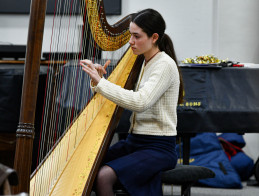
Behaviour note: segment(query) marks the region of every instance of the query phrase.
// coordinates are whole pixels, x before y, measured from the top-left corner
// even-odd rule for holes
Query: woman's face
[[[144,54],[144,55],[148,53],[152,49],[153,45],[153,38],[151,37],[149,38],[145,32],[138,26],[134,23],[132,22],[131,21],[129,30],[131,34],[131,39],[130,37],[129,43],[133,51],[133,53],[137,55]]]

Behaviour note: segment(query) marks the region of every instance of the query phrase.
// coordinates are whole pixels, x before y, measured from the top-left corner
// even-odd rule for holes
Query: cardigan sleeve
[[[137,112],[142,112],[146,110],[152,106],[161,96],[174,82],[175,78],[175,74],[178,74],[178,72],[175,64],[169,63],[165,61],[160,61],[149,68],[152,68],[150,73],[148,77],[137,91],[135,92],[132,90],[127,90],[115,84],[114,84],[103,78],[99,82],[95,89],[95,91],[101,94],[108,99],[112,101],[118,105],[124,108]]]

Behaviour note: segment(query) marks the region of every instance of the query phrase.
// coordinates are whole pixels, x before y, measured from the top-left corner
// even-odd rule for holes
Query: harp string
[[[47,137],[48,138],[46,150],[41,151],[41,153],[38,157],[42,157],[40,159],[41,161],[42,159],[45,155],[44,151],[48,151],[52,147],[55,142],[56,138],[60,136],[60,131],[57,130],[61,128],[58,128],[57,126],[60,119],[59,119],[62,115],[62,109],[60,113],[60,103],[62,104],[63,101],[61,97],[62,93],[62,86],[63,82],[62,82],[64,75],[66,78],[67,72],[64,72],[64,66],[58,64],[55,68],[51,64],[48,70],[50,77],[48,77],[49,84],[53,83],[53,78],[52,74],[58,73],[61,71],[62,74],[57,77],[55,82],[54,91],[55,92],[60,92],[59,97],[59,102],[58,106],[54,106],[54,102],[52,100],[52,105],[50,101],[46,101],[46,107],[45,111],[48,111],[48,108],[53,108],[50,118],[51,120],[49,125],[49,129],[53,129],[54,127],[55,132],[50,132],[48,133],[50,137]],[[53,22],[52,39],[54,36],[54,40],[58,40],[62,37],[60,29],[61,29],[61,24],[64,17],[63,18],[61,14],[59,14],[61,5],[61,1],[57,1],[59,2],[56,5],[58,12],[54,15],[57,16],[53,18]],[[64,53],[59,53],[57,59],[59,60],[64,59],[65,62],[66,58],[66,54],[67,46],[66,49]],[[42,144],[46,143],[45,138],[47,135],[46,132],[46,127],[42,132],[43,137],[41,146],[45,146]],[[58,41],[53,44],[52,43],[51,47],[54,51],[58,51],[59,49]],[[46,91],[46,100],[50,100],[51,91]],[[69,27],[68,25],[67,32],[68,30],[67,36],[68,38],[69,34]],[[59,120],[54,121],[55,116],[57,116]],[[46,126],[47,122],[43,121],[43,125]],[[71,14],[70,15],[68,24],[70,24]],[[73,81],[71,86],[75,86],[75,85]],[[73,71],[72,78],[73,78],[75,74]],[[51,87],[47,86],[46,89],[50,88]],[[65,1],[65,5],[67,2],[69,1]],[[65,9],[63,13],[66,13]],[[58,25],[58,28],[54,27]],[[51,167],[47,169],[51,170]],[[56,33],[54,30],[57,29]],[[67,118],[69,119],[69,114]],[[51,141],[51,138],[55,138],[53,139]],[[65,8],[68,6],[64,6]],[[69,92],[72,90],[68,90]],[[70,115],[71,117],[71,113],[70,111]],[[38,158],[38,162],[40,162]],[[51,51],[50,54],[52,54]],[[47,116],[46,113],[45,116]],[[73,93],[68,93],[71,94]],[[48,118],[43,118],[46,119]]]
[[[76,102],[77,92],[78,87],[77,89],[78,82],[76,82],[80,80],[79,69],[79,67],[75,67],[75,69],[69,70],[73,73],[71,74],[65,69],[70,67],[67,66],[71,66],[73,68],[74,65],[69,65],[65,64],[67,65],[62,65],[61,78],[61,82],[57,81],[62,85],[57,90],[58,93],[59,91],[59,100],[57,100],[58,106],[57,104],[56,109],[58,112],[55,118],[58,120],[54,120],[55,124],[54,130],[55,134],[59,132],[58,137],[60,136],[63,131],[64,131],[61,123],[59,123],[62,119],[63,115],[65,116],[65,125],[71,123],[75,114],[75,108],[77,104]],[[66,20],[70,20],[66,23],[68,23],[68,27],[66,28],[70,29],[71,17],[74,14],[71,14],[72,7],[73,5],[71,0],[71,5],[69,9],[70,11],[69,15],[70,17]],[[64,107],[68,107],[67,111],[65,111],[64,110],[65,114],[63,114],[63,110],[61,108],[62,105],[67,105]],[[64,83],[63,78],[68,78],[66,77],[70,77],[72,78],[68,81],[72,83],[65,82]],[[65,98],[68,94],[68,100],[72,100],[66,104],[65,102]],[[74,62],[78,61],[78,55],[75,55]],[[66,35],[68,40],[70,30],[68,30]],[[67,90],[63,91],[63,84]],[[66,96],[63,96],[64,92],[68,92]],[[66,57],[67,46],[66,47],[65,54],[65,59]],[[56,143],[55,138],[53,144],[55,144]],[[68,44],[67,40],[66,46]]]
[[[41,146],[43,149],[43,144],[46,139],[46,129],[43,129],[43,127],[46,127],[46,122],[44,116],[45,111],[49,108],[50,101],[45,101],[48,99],[50,92],[50,91],[46,90],[49,88],[47,84],[48,84],[48,81],[52,82],[52,77],[49,77],[53,71],[53,69],[49,69],[52,63],[51,61],[48,65],[48,68],[46,82],[45,94],[43,111],[41,128],[39,142],[38,153],[37,162],[37,166],[42,160],[43,154],[43,150],[41,150]],[[55,22],[56,10],[59,10],[58,6],[61,4],[57,4],[57,2],[56,0],[55,7],[53,21],[53,26],[52,31],[50,48],[49,59],[53,59],[52,47],[52,43],[54,43],[53,34],[54,26]],[[34,185],[33,190],[31,190],[31,192],[34,196],[35,192],[34,190],[36,189],[36,188]],[[42,186],[42,187],[46,186],[44,185],[46,184],[38,183],[43,185]],[[41,180],[37,178],[36,181],[37,181]],[[36,184],[37,183],[33,184],[36,185]]]
[[[54,18],[54,25],[53,30],[56,29],[58,29],[57,33],[54,34],[55,37],[54,40],[59,40],[62,35],[61,26],[62,20],[59,13],[61,9],[60,10],[61,5],[61,1],[59,1],[59,3],[57,5],[57,11],[58,11]],[[47,146],[47,152],[51,146],[51,143],[55,142],[55,136],[51,135],[48,138],[48,142],[46,143],[50,143]],[[54,68],[53,69],[53,65],[51,65],[51,71],[52,75],[56,70],[57,74],[63,68],[59,65],[58,65]],[[50,118],[51,119],[52,119],[56,116],[58,116],[59,110],[56,106],[52,111]],[[66,59],[65,54],[67,53],[60,53],[57,58],[59,60],[64,59],[64,60]],[[63,84],[54,81],[54,89],[59,89],[63,87],[58,84]],[[55,42],[52,46],[53,50],[59,51],[59,45],[56,43]],[[50,129],[54,129],[53,128],[55,125],[54,121],[49,125]],[[61,80],[62,80],[63,77],[63,75],[61,75],[62,77],[58,76],[56,80],[56,81]],[[49,84],[50,83],[52,83],[54,78],[52,77],[48,77],[50,80]],[[47,98],[49,101],[50,94],[51,96],[51,91],[48,91],[48,95]],[[49,102],[50,104],[50,108],[54,108],[53,103]],[[59,28],[56,28],[55,25],[59,25]],[[52,134],[56,133],[55,134],[56,136],[57,132],[56,132],[53,133],[49,133]],[[66,4],[69,1],[65,1]],[[49,107],[45,110],[46,111],[47,111]],[[53,47],[54,46],[58,47],[57,48]],[[55,21],[57,18],[57,22]],[[41,156],[44,157],[44,155]],[[59,18],[59,22],[58,20]],[[52,137],[52,141],[51,139]],[[48,101],[47,102],[48,104]],[[45,130],[46,132],[46,129]],[[44,143],[44,140],[43,141]]]

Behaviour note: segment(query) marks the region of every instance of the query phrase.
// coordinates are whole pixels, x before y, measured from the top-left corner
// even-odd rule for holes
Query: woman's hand
[[[99,64],[93,64],[93,62],[87,59],[80,61],[80,66],[81,64],[83,70],[90,76],[94,85],[97,85],[99,82],[102,76],[107,73],[106,70],[107,66],[110,64],[110,60],[107,61],[104,66],[103,66]]]

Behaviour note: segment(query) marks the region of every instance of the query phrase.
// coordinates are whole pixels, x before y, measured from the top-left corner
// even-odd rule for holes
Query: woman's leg
[[[96,183],[96,192],[98,196],[114,196],[113,190],[113,186],[117,180],[117,178],[116,174],[112,168],[106,165],[102,167],[101,168],[97,174]]]

